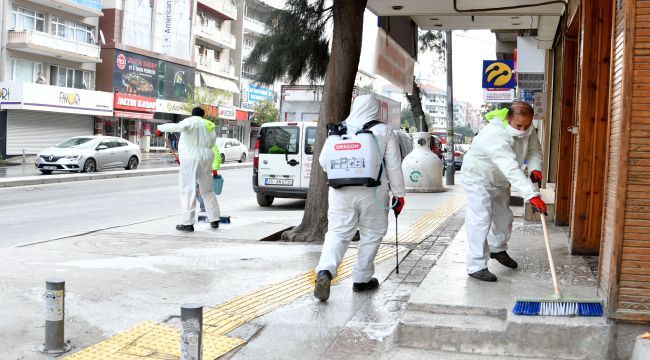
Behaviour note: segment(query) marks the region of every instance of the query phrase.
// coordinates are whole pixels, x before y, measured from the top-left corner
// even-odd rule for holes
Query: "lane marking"
[[[256,318],[269,313],[290,303],[312,293],[316,276],[313,269],[279,283],[265,287],[250,294],[237,297],[218,306],[204,308],[203,322],[204,338],[204,359],[215,359],[244,344],[245,340],[226,336],[229,332]],[[178,359],[180,347],[180,333],[179,328],[147,321],[65,358],[75,360],[90,360],[109,359],[113,360]],[[453,197],[440,207],[424,215],[399,234],[400,242],[414,244],[422,242],[450,217],[465,205],[465,195],[458,195]],[[335,285],[351,276],[356,258],[356,249],[351,248],[340,265],[338,276],[331,282]],[[384,239],[376,256],[375,264],[395,257],[395,247],[388,245],[394,243],[394,235]],[[405,247],[399,247],[399,254],[408,251]]]

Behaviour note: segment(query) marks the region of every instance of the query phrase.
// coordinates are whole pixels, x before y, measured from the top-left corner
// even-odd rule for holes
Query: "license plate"
[[[293,184],[293,179],[289,179],[271,178],[266,178],[265,181],[265,185],[271,185],[288,186],[292,186]]]
[[[55,166],[43,166],[42,168],[45,170],[55,170],[58,168]]]

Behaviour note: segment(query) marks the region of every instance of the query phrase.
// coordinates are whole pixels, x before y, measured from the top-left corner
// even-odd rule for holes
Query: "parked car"
[[[245,161],[247,157],[248,149],[239,140],[231,138],[217,138],[217,144],[221,153],[222,162],[236,160],[241,163]]]
[[[468,147],[465,147],[466,144],[454,144],[454,165],[456,170],[461,170],[465,153],[467,152]],[[445,157],[447,161],[448,161],[451,155],[451,152],[447,151],[447,148],[445,151]]]
[[[94,172],[98,170],[110,168],[124,168],[128,170],[135,170],[140,163],[141,153],[138,146],[121,138],[106,136],[96,135],[94,136],[80,136],[69,138],[57,145],[46,149],[38,153],[35,164],[36,168],[44,174],[50,174],[54,171],[81,172]]]
[[[435,153],[440,159],[444,161],[443,154],[443,146],[441,141],[439,137],[435,135],[432,135],[430,146],[431,147],[431,151]]]

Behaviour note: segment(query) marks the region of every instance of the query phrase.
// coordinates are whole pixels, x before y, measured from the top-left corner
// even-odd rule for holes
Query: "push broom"
[[[602,299],[574,299],[565,297],[560,291],[552,255],[545,218],[545,214],[540,212],[540,214],[547,253],[551,272],[554,290],[554,294],[547,298],[543,299],[517,299],[512,313],[519,315],[540,316],[603,316],[603,310]]]

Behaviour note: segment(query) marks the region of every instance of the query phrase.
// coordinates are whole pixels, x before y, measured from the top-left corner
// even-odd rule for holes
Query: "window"
[[[255,43],[252,39],[248,38],[245,38],[244,41],[244,46],[246,50],[251,50],[255,47]]]
[[[54,65],[50,67],[50,84],[52,85],[72,88],[85,89],[93,89],[93,72],[71,69]]]
[[[271,127],[262,128],[260,132],[260,154],[298,154],[299,128],[291,126],[275,126]]]
[[[51,23],[51,33],[57,36],[72,39],[78,42],[89,43],[93,43],[94,41],[93,27],[88,25],[73,22],[64,18],[53,16]]]
[[[38,12],[15,6],[12,6],[11,23],[11,28],[17,31],[32,30],[40,31],[44,31],[45,17],[43,13]]]
[[[11,59],[12,68],[11,81],[16,82],[35,82],[38,78],[38,73],[43,73],[43,65],[44,64],[28,60],[16,59]]]
[[[317,127],[309,127],[306,129],[305,138],[305,154],[309,155],[313,155],[313,150],[317,131]]]

